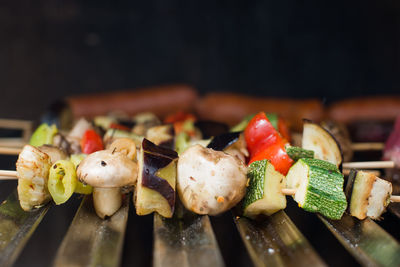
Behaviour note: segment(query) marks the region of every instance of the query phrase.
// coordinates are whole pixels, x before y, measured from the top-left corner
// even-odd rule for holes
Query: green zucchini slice
[[[302,158],[314,158],[314,151],[305,149],[303,148],[292,146],[287,146],[286,149],[286,151],[290,158],[296,161]]]
[[[294,200],[305,210],[311,212],[318,212],[327,217],[333,219],[340,219],[347,207],[347,203],[343,188],[344,178],[335,165],[326,161],[315,159],[308,159],[304,158],[297,161],[291,168],[288,173],[286,178],[287,182],[287,188],[296,189]]]
[[[268,215],[268,216],[286,207],[286,196],[282,194],[281,190],[285,187],[286,181],[285,176],[275,170],[273,165],[267,160],[262,160],[260,161],[255,161],[249,166],[248,177],[250,181],[243,203],[244,212],[244,216],[251,218],[254,218],[261,214]]]

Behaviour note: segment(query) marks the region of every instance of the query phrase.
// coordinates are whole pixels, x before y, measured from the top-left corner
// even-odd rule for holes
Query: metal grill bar
[[[208,216],[200,216],[185,211],[183,215],[179,219],[176,215],[171,219],[166,219],[157,214],[154,215],[154,240],[153,263],[154,267],[164,266],[165,267],[188,266],[197,266],[212,267],[225,266],[218,247],[212,227]]]
[[[400,218],[400,203],[392,203],[388,206],[388,210],[397,217]]]
[[[287,215],[283,210],[260,222],[253,221],[243,217],[235,219],[236,224],[244,243],[255,266],[327,266],[318,255]]]
[[[369,218],[361,221],[345,213],[341,220],[330,220],[318,215],[319,218],[328,228],[342,244],[354,257],[358,261],[365,266],[400,266],[400,244],[395,239]]]
[[[11,266],[15,261],[29,239],[52,204],[49,204],[39,209],[36,209],[30,212],[23,211],[19,204],[18,195],[15,189],[14,192],[0,205],[0,266]]]
[[[100,219],[96,214],[94,210],[92,198],[91,196],[85,196],[73,220],[67,233],[62,242],[58,251],[54,262],[54,266],[102,266],[109,267],[118,266],[120,262],[128,215],[129,207],[128,198],[126,198],[123,205],[112,217],[105,220]]]

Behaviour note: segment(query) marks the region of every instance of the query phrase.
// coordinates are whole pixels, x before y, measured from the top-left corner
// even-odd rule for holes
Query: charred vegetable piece
[[[290,169],[286,178],[288,188],[296,189],[297,190],[294,196],[295,201],[305,210],[311,212],[318,212],[327,217],[336,220],[341,218],[347,206],[346,198],[343,189],[344,178],[335,165],[329,162],[317,159],[306,159],[304,158],[299,160]]]
[[[243,162],[239,159],[226,153],[203,147],[200,145],[194,145],[185,150],[179,157],[178,166],[177,186],[180,199],[186,208],[198,214],[203,214],[216,215],[226,211],[234,206],[244,197],[247,179],[247,169]]]
[[[55,162],[50,169],[48,184],[48,188],[51,195],[55,203],[58,205],[65,203],[73,194],[77,185],[77,177],[74,164],[72,162],[65,160],[60,160]]]
[[[303,148],[291,146],[287,146],[286,149],[286,151],[289,156],[292,160],[296,161],[302,158],[314,158],[314,151],[305,149]]]
[[[217,136],[227,132],[229,131],[229,127],[227,124],[219,122],[208,120],[199,120],[194,123],[195,127],[200,130],[203,139],[209,139],[213,137],[213,136]]]
[[[237,142],[240,136],[240,132],[231,132],[229,133],[221,134],[221,135],[214,137],[211,141],[207,146],[207,148],[211,148],[218,151],[221,151],[227,148],[234,143]]]
[[[106,148],[108,148],[110,144],[114,142],[116,139],[121,138],[127,138],[131,139],[136,142],[135,143],[137,147],[140,147],[143,139],[143,136],[140,136],[134,133],[133,133],[126,131],[115,129],[111,129],[107,130],[103,138],[103,142],[104,142]]]
[[[20,204],[23,210],[28,211],[33,208],[38,207],[48,202],[51,198],[47,186],[49,171],[51,164],[50,157],[35,147],[30,145],[27,145],[23,147],[16,163],[16,168],[18,176],[18,187],[17,187]]]
[[[155,126],[148,129],[146,134],[146,138],[155,144],[169,148],[173,148],[174,146],[174,134],[175,136],[173,125],[169,124],[170,125],[165,125]]]
[[[176,168],[176,163],[178,156],[175,151],[157,145],[144,138],[139,158],[139,170],[138,181],[136,189],[136,199],[135,203],[136,207],[136,211],[138,215],[144,215],[156,212],[162,216],[167,218],[171,218],[173,214],[175,206]]]
[[[45,153],[50,157],[51,163],[52,164],[54,164],[56,161],[61,160],[67,159],[68,157],[67,153],[57,147],[50,145],[43,145],[37,148],[39,149],[39,150]]]
[[[117,151],[122,153],[126,155],[129,159],[134,160],[136,160],[137,154],[136,146],[135,142],[131,139],[127,138],[121,138],[117,139],[110,145],[109,150],[112,151]]]
[[[314,151],[314,157],[317,159],[324,160],[332,163],[339,167],[342,163],[343,159],[341,149],[339,144],[331,133],[319,125],[308,120],[304,120],[303,136],[302,141],[302,148]]]
[[[161,123],[159,119],[155,114],[149,112],[146,112],[142,113],[136,114],[132,121],[136,124],[135,125],[132,130],[134,134],[141,136],[145,136],[148,129],[155,126],[160,125]]]
[[[56,126],[54,125],[49,126],[48,124],[44,123],[38,127],[32,135],[29,144],[33,146],[41,146],[47,144],[51,145],[52,143],[53,145],[53,137],[57,134],[58,130]]]
[[[257,161],[250,164],[248,172],[248,177],[250,181],[243,203],[244,212],[244,216],[251,218],[256,217],[261,214],[270,215],[286,207],[286,198],[281,191],[286,185],[286,181],[285,176],[275,170],[273,165],[267,160],[260,161]]]
[[[379,219],[381,215],[386,209],[390,202],[390,198],[392,193],[392,184],[389,182],[375,176],[374,174],[363,171],[352,170],[349,176],[349,180],[346,189],[346,194],[350,200],[349,209],[351,215],[356,217],[361,220],[365,219],[367,217],[374,219]]]
[[[323,121],[322,123],[321,121],[321,126],[334,136],[336,141],[339,143],[342,153],[343,157],[343,161],[346,162],[350,161],[353,157],[353,152],[351,139],[347,128],[346,125],[337,122],[331,121]]]

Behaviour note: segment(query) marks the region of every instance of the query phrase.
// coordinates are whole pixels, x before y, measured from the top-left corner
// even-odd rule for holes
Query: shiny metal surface
[[[309,243],[297,228],[284,211],[280,211],[260,222],[251,220],[245,217],[235,218],[235,222],[252,260],[255,266],[327,266],[314,250]]]
[[[129,209],[128,198],[125,199],[122,207],[110,218],[103,220],[98,217],[95,213],[91,196],[85,196],[73,220],[67,233],[62,242],[58,251],[54,262],[54,266],[104,266],[108,267],[119,266],[121,259],[121,255],[127,222]]]
[[[4,200],[0,207],[0,266],[11,266],[15,261],[29,239],[39,224],[52,204],[47,204],[47,205],[38,209],[28,212],[23,211],[19,204],[17,190],[14,190],[6,200]]]
[[[333,220],[327,219],[318,214],[318,216],[322,221],[354,258],[361,264],[365,266],[400,266],[400,244],[395,239],[369,218],[361,221],[345,213],[341,220]]]
[[[170,219],[166,219],[157,214],[154,214],[154,239],[153,266],[158,267],[197,266],[212,267],[225,266],[210,223],[209,217],[196,215],[189,212],[184,212],[182,216],[175,215]]]

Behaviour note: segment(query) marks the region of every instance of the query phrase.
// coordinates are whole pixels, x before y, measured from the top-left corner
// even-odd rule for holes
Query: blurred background
[[[3,1],[0,5],[0,117],[35,119],[54,101],[68,95],[133,88],[179,82],[193,85],[202,93],[214,91],[237,91],[255,95],[305,98],[317,97],[329,102],[346,97],[370,94],[399,94],[400,82],[400,3],[396,1],[335,1],[329,3],[318,1],[141,1],[68,1],[52,0],[24,1]]]
[[[400,95],[400,1],[394,1],[200,1],[101,1],[22,0],[18,1],[1,1],[0,6],[0,118],[38,119],[51,103],[66,96],[175,83],[186,83],[192,85],[202,94],[218,91],[234,91],[259,96],[271,96],[301,98],[316,97],[327,103],[353,96],[385,94]],[[49,266],[81,200],[75,199],[60,207],[51,209],[17,262],[15,266]],[[331,265],[356,266],[354,261],[315,216],[308,216],[308,225],[301,223],[305,213],[297,208],[295,203],[289,203],[288,213],[324,259]],[[122,265],[147,266],[151,264],[152,236],[152,216],[138,217],[131,212],[128,227]],[[229,214],[211,219],[218,230],[218,239],[227,266],[246,266],[250,261]],[[2,183],[1,192],[4,197],[15,188],[15,182]],[[1,157],[2,168],[13,168],[15,157]],[[140,240],[141,248],[133,246],[131,240]]]

